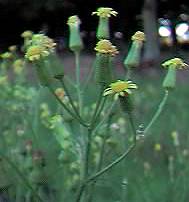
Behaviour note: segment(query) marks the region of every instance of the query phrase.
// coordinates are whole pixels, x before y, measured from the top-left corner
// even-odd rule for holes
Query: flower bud
[[[110,19],[111,15],[116,16],[117,14],[118,13],[111,8],[105,7],[101,7],[97,9],[97,11],[92,13],[92,15],[97,14],[95,15],[99,16],[99,21],[97,29],[97,33],[96,35],[99,40],[102,39],[108,39],[110,38],[109,23],[109,17]]]
[[[69,25],[70,34],[69,37],[69,48],[74,52],[80,52],[83,48],[83,42],[81,38],[80,31],[80,26],[81,22],[78,16],[74,15],[76,16],[73,16],[69,17],[67,24]]]
[[[189,66],[185,63],[184,63],[182,59],[178,58],[175,58],[168,60],[163,63],[162,66],[169,69],[168,70],[168,71],[166,76],[163,82],[163,86],[164,88],[169,90],[170,89],[174,89],[176,84],[176,70],[178,69],[182,69],[187,67]]]

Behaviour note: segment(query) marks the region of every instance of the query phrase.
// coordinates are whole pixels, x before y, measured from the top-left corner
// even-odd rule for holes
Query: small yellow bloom
[[[17,46],[15,45],[11,45],[13,46],[9,46],[9,48],[8,48],[10,52],[15,52],[17,50]]]
[[[54,39],[48,38],[50,37],[43,35],[45,34],[34,34],[32,38],[31,43],[33,45],[39,45],[51,52],[52,50],[53,52],[56,45],[56,43],[52,40]]]
[[[33,34],[33,32],[29,30],[25,31],[21,34],[22,39],[23,38],[31,38]]]
[[[160,149],[162,149],[160,144],[158,143],[157,142],[154,146],[154,150],[158,152],[162,150]]]
[[[72,16],[71,15],[68,19],[67,24],[70,26],[78,26],[82,23],[81,22],[78,16],[76,15]]]
[[[62,88],[58,88],[55,90],[55,94],[59,97],[59,99],[63,100],[63,99],[65,95],[64,89]]]
[[[110,87],[104,90],[104,94],[102,95],[106,96],[112,94],[116,96],[116,97],[121,96],[127,96],[127,95],[132,93],[131,89],[136,89],[138,88],[136,84],[135,84],[131,81],[123,81],[119,80],[115,82],[110,84]]]
[[[98,8],[96,12],[92,12],[92,15],[96,15],[102,18],[107,18],[111,17],[111,15],[115,16],[119,13],[115,11],[111,8],[105,7],[101,7],[99,8]]]
[[[25,55],[26,58],[30,61],[35,61],[41,59],[41,57],[45,57],[49,55],[49,52],[45,50],[42,46],[36,45],[32,45],[34,46],[30,46],[27,51]]]
[[[12,53],[10,52],[4,52],[6,53],[2,53],[1,56],[0,54],[1,58],[6,59],[12,59],[13,57]]]
[[[136,41],[142,41],[140,42],[145,41],[145,36],[144,32],[138,31],[132,36],[131,40]]]
[[[187,65],[189,64],[184,63],[184,61],[182,59],[178,58],[175,58],[168,60],[163,63],[162,66],[166,68],[170,68],[169,67],[177,69],[183,69],[189,66]]]
[[[95,50],[99,53],[104,54],[108,54],[112,56],[113,56],[119,53],[119,52],[116,47],[117,46],[113,46],[111,42],[109,40],[103,39],[104,40],[100,40],[96,45]]]

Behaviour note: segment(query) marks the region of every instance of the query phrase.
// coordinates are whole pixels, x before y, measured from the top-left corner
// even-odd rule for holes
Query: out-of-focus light
[[[177,25],[176,28],[176,34],[179,36],[183,36],[189,29],[189,25],[186,23],[181,23]]]
[[[163,37],[169,37],[171,35],[171,31],[168,27],[162,26],[160,26],[159,29],[159,35]]]

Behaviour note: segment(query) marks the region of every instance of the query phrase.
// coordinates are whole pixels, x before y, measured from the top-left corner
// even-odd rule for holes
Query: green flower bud
[[[163,87],[167,89],[171,89],[175,88],[176,82],[176,73],[177,69],[182,69],[187,67],[189,66],[185,63],[184,63],[182,59],[178,58],[174,58],[169,60],[168,60],[163,63],[162,66],[169,69],[168,70],[168,71],[166,76],[163,82]]]
[[[108,39],[110,38],[109,23],[109,17],[110,19],[111,15],[116,16],[117,14],[118,13],[111,8],[105,7],[101,7],[97,9],[97,11],[92,13],[92,15],[96,15],[99,16],[99,21],[97,31],[97,38],[100,39]]]
[[[133,102],[131,98],[131,96],[119,96],[120,105],[122,110],[123,110],[123,112],[127,113],[131,113],[133,111],[134,107]]]
[[[100,40],[97,44],[95,48],[96,52],[97,51],[95,63],[96,77],[96,81],[101,85],[103,89],[107,87],[112,81],[113,80],[112,69],[112,60],[114,55],[118,54],[118,52],[115,46],[113,46],[111,42],[108,40]]]
[[[176,84],[176,69],[174,68],[168,68],[168,71],[166,76],[163,82],[163,87],[167,89],[174,89]]]
[[[95,64],[95,75],[97,83],[99,83],[103,88],[107,87],[108,84],[112,82],[112,71],[110,61],[110,56],[108,55],[102,54],[98,54],[96,55]]]
[[[110,37],[109,23],[109,19],[107,18],[99,18],[99,23],[98,25],[96,37],[100,40],[101,39],[109,39]]]
[[[143,43],[144,39],[145,41],[145,36],[143,32],[138,31],[138,32],[135,33],[132,37],[132,42],[133,40],[131,47],[127,56],[124,61],[124,65],[126,68],[130,68],[139,66],[140,61],[141,51]]]
[[[69,48],[74,52],[78,52],[82,50],[83,48],[83,42],[81,38],[80,31],[79,27],[81,22],[79,18],[77,17],[79,16],[72,16],[70,17],[69,18],[67,23],[69,26],[70,33],[69,40]]]

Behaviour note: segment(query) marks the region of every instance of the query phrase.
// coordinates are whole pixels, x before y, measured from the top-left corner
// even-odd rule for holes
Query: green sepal
[[[69,29],[70,29],[69,42],[69,46],[70,50],[72,50],[74,52],[78,52],[82,50],[83,48],[83,41],[82,41],[80,33],[79,28],[78,26],[70,26]]]
[[[175,68],[170,66],[168,69],[168,71],[163,82],[163,87],[167,89],[174,89],[176,84],[176,70]]]
[[[104,18],[100,17],[99,20],[99,21],[97,29],[97,33],[96,35],[99,40],[104,39],[109,39],[110,37],[109,24],[109,20],[108,18]]]
[[[40,60],[42,61],[38,61],[36,64],[36,71],[41,85],[43,86],[47,86],[52,83],[53,83],[54,76],[52,70],[52,66],[51,68],[50,64],[48,60]]]
[[[101,88],[105,88],[113,81],[112,70],[112,60],[111,56],[110,56],[106,54],[98,54],[96,55],[95,64],[95,74],[96,82],[101,86],[103,87]]]
[[[128,54],[124,61],[124,64],[125,68],[131,68],[139,66],[140,62],[141,51],[142,47],[142,43],[137,41],[133,41],[133,42],[130,49]]]
[[[120,105],[122,110],[124,111],[122,112],[128,113],[132,112],[134,108],[132,99],[131,99],[130,95],[125,95],[127,96],[119,96]]]

